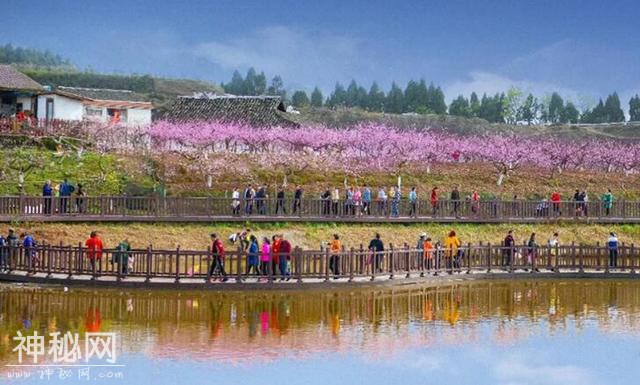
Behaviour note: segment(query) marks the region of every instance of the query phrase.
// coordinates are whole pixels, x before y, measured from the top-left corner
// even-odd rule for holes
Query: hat
[[[421,239],[422,238],[426,238],[427,236],[428,235],[424,232],[420,234]]]

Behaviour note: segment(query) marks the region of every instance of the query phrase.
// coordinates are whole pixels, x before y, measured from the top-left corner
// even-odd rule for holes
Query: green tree
[[[387,96],[385,104],[385,109],[384,107],[385,112],[400,114],[400,113],[404,112],[404,96],[402,91],[398,85],[393,81],[391,88]]]
[[[381,112],[384,110],[385,102],[385,95],[376,82],[373,82],[370,88],[367,99],[367,107],[370,111]]]
[[[358,86],[355,80],[352,80],[347,88],[346,93],[345,107],[354,107],[358,105]]]
[[[284,90],[284,86],[282,78],[278,75],[276,75],[272,80],[270,86],[269,86],[267,91],[268,95],[276,96],[280,96],[284,100],[286,96],[286,91]]]
[[[241,74],[236,70],[233,74],[230,82],[226,84],[222,84],[222,86],[227,93],[235,95],[245,95],[244,86],[244,80]]]
[[[562,98],[557,92],[552,93],[548,108],[547,118],[550,123],[556,123],[560,122],[563,114],[564,106],[564,102]]]
[[[347,97],[346,91],[342,85],[338,82],[336,85],[334,90],[327,100],[327,106],[333,108],[343,106],[345,106]]]
[[[538,116],[539,106],[536,98],[530,93],[519,108],[518,117],[518,121],[525,121],[529,126]]]
[[[312,107],[314,107],[318,108],[323,106],[323,97],[322,93],[316,85],[311,95],[311,99],[310,103]]]
[[[471,108],[470,110],[469,102],[463,95],[459,95],[457,98],[452,101],[449,107],[449,115],[468,117],[472,116],[471,115]]]
[[[292,103],[294,107],[299,108],[305,107],[309,106],[310,102],[306,92],[301,90],[297,90],[299,91],[294,92],[292,96]]]
[[[608,95],[604,105],[606,118],[606,122],[623,122],[625,119],[623,109],[622,111],[620,100],[616,92],[612,93],[614,94]]]
[[[630,99],[629,104],[629,111],[630,121],[640,121],[640,95],[636,95]]]
[[[479,117],[480,109],[480,102],[476,93],[472,92],[470,96],[469,104],[470,106],[471,116],[475,117]]]
[[[567,102],[563,110],[561,118],[561,122],[564,123],[578,123],[580,116],[579,112],[575,105],[571,102]]]
[[[522,96],[523,94],[521,90],[515,87],[511,87],[508,91],[504,99],[502,107],[505,121],[509,124],[516,124],[518,120],[519,114],[520,109],[522,105]]]

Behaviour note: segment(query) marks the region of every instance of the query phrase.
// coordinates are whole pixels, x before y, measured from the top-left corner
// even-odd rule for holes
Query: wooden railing
[[[119,280],[126,277],[143,277],[145,282],[160,278],[177,283],[183,280],[208,280],[212,275],[242,282],[248,279],[269,282],[285,279],[303,282],[307,280],[328,281],[332,279],[361,280],[365,278],[372,280],[381,277],[390,279],[416,277],[430,274],[463,273],[502,271],[510,272],[521,271],[582,272],[586,270],[626,272],[633,273],[640,268],[640,251],[633,245],[620,245],[615,251],[604,245],[597,244],[593,245],[575,244],[551,247],[547,246],[531,248],[525,245],[510,247],[480,243],[476,245],[467,244],[456,250],[436,249],[427,254],[422,250],[411,249],[407,246],[396,248],[392,245],[384,252],[374,252],[363,247],[344,249],[339,253],[332,253],[328,250],[303,250],[295,247],[289,254],[271,254],[266,261],[260,263],[260,256],[255,257],[260,265],[257,270],[248,270],[249,255],[239,248],[226,253],[223,259],[224,275],[216,268],[218,259],[209,251],[180,250],[155,250],[151,247],[124,252],[110,249],[97,253],[82,246],[42,245],[32,248],[4,246],[0,250],[0,272],[8,269],[7,275],[15,271],[26,272],[30,274],[43,273],[48,277],[61,274],[68,278],[79,276],[90,278],[115,277]]]
[[[0,219],[5,221],[24,219],[61,220],[114,220],[131,221],[156,219],[177,221],[202,220],[264,220],[365,221],[396,219],[419,221],[455,221],[459,220],[483,222],[517,221],[538,222],[559,219],[571,220],[584,219],[606,222],[629,222],[640,221],[640,201],[614,201],[610,208],[602,201],[581,202],[565,201],[556,204],[546,201],[503,201],[495,200],[478,202],[441,200],[434,206],[429,201],[419,200],[414,204],[405,198],[396,203],[390,200],[383,202],[377,201],[356,203],[343,200],[304,199],[298,200],[288,198],[283,200],[271,199],[234,200],[230,198],[146,197],[111,196],[81,197],[57,197],[49,198],[29,196],[0,196]]]

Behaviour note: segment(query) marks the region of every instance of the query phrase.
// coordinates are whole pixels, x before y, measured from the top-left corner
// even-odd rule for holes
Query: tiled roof
[[[20,72],[11,65],[0,65],[0,90],[9,90],[32,91],[42,91],[43,87],[37,82]]]
[[[71,87],[57,87],[57,90],[69,94],[75,95],[79,97],[95,100],[129,101],[136,102],[143,102],[147,100],[144,97],[129,90],[102,89]]]
[[[281,126],[285,127],[298,126],[299,124],[288,118],[284,105],[279,97],[255,96],[215,96],[210,98],[181,97],[175,100],[160,118],[172,121],[215,121],[231,123],[241,123],[259,127]]]

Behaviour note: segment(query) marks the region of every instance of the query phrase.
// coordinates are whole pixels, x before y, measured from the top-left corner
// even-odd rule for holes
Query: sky
[[[441,86],[449,100],[460,94],[468,95],[471,91],[493,93],[515,86],[541,96],[555,90],[582,106],[617,90],[625,104],[630,96],[640,92],[640,30],[637,17],[640,13],[640,2],[636,0],[555,0],[491,1],[469,0],[414,1],[344,0],[303,1],[297,0],[208,0],[175,1],[163,0],[55,0],[0,0],[0,42],[49,50],[68,58],[81,69],[122,73],[139,73],[208,80],[216,82],[228,81],[235,69],[245,73],[250,66],[265,72],[268,78],[281,74],[288,89],[311,89],[316,85],[326,92],[332,89],[337,81],[346,84],[354,79],[368,88],[374,79],[386,90],[394,80],[403,86],[410,79],[423,79]]]

